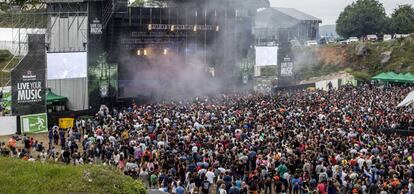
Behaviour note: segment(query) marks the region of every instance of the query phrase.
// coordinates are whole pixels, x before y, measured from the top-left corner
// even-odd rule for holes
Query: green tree
[[[139,7],[144,6],[145,3],[149,3],[150,4],[158,7],[162,7],[166,5],[166,4],[171,1],[169,0],[136,0],[130,5],[134,7]]]
[[[414,31],[414,8],[410,5],[406,4],[408,5],[401,5],[393,11],[391,19],[392,27],[394,33],[405,34],[413,33]]]
[[[131,6],[136,7],[140,7],[144,5],[145,4],[145,0],[135,0],[131,5]]]
[[[375,0],[358,0],[347,6],[341,13],[337,21],[336,29],[338,34],[345,38],[353,36],[358,37],[371,34],[376,34],[384,32],[387,23],[387,19],[384,7],[379,1]]]
[[[384,32],[388,34],[395,34],[396,29],[393,22],[391,17],[387,17],[385,23]]]

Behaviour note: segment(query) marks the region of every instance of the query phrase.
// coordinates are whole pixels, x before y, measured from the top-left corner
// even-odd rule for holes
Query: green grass
[[[111,193],[127,194],[131,193],[138,194],[142,194],[146,193],[144,185],[139,181],[134,180],[130,177],[122,175],[117,171],[108,167],[89,165],[74,166],[72,165],[48,164],[42,164],[38,162],[34,163],[10,158],[0,158],[0,189],[0,193],[15,194],[25,193],[38,194],[60,194],[77,193],[100,194]],[[85,177],[85,172],[89,172],[91,181],[89,182],[89,178]]]
[[[373,76],[381,72],[387,71],[404,72],[414,72],[414,36],[412,36],[407,38],[398,40],[394,40],[390,42],[383,42],[373,43],[367,44],[368,48],[368,56],[364,57],[358,57],[353,54],[349,53],[351,65],[351,68],[356,72],[360,73],[364,73],[370,76]],[[380,63],[381,59],[381,53],[388,51],[392,51],[391,58],[388,63],[382,64]]]
[[[355,78],[355,79],[359,80],[363,80],[365,81],[370,80],[372,76],[369,74],[363,71],[357,71],[350,69],[352,68],[349,68],[345,69],[346,72],[354,76]]]
[[[46,28],[47,26],[47,14],[40,12],[26,12],[22,13],[0,13],[0,27],[3,28]]]
[[[304,80],[314,77],[318,77],[331,74],[331,73],[335,73],[344,70],[344,68],[336,65],[325,65],[317,64],[319,65],[308,67],[306,67],[300,70],[299,75],[300,73],[300,78]]]
[[[10,69],[18,64],[19,60],[20,59],[11,59],[7,61],[0,61],[0,86],[4,86],[10,79],[10,72],[5,72],[1,71],[10,61],[9,67],[8,65],[7,69]]]
[[[13,55],[7,50],[0,50],[0,86],[5,86],[10,79],[10,72],[3,72],[2,69],[8,64],[9,64],[7,68],[8,69],[10,69],[14,67],[19,63],[19,59],[17,58],[13,58]]]
[[[381,72],[389,71],[393,71],[397,73],[414,72],[414,34],[409,37],[401,39],[397,39],[387,42],[372,42],[366,43],[368,55],[364,56],[358,56],[356,53],[359,44],[339,45],[326,45],[325,47],[332,50],[337,49],[344,51],[345,60],[338,64],[325,64],[323,61],[311,60],[319,57],[316,57],[322,54],[318,53],[313,50],[300,51],[304,53],[313,53],[305,55],[310,59],[308,64],[303,65],[304,67],[297,72],[301,75],[301,78],[305,80],[311,77],[317,77],[345,70],[349,73],[353,75],[358,79],[363,80],[368,80],[373,76]],[[386,64],[381,64],[381,54],[388,51],[392,52],[390,60]]]

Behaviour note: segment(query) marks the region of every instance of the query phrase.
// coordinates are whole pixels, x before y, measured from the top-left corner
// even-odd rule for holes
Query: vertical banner
[[[46,112],[46,83],[45,79],[46,72],[45,35],[29,34],[28,37],[29,50],[27,55],[23,59],[11,72],[12,96],[12,109],[13,115],[26,115]]]
[[[281,64],[281,71],[280,76],[290,77],[293,76],[293,63],[290,57],[286,56]]]
[[[88,76],[88,83],[89,105],[92,107],[97,107],[101,104],[102,98],[102,93],[109,96],[109,87],[100,88],[100,81],[101,79],[99,65],[99,61],[102,59],[101,56],[104,53],[106,33],[106,26],[110,21],[104,21],[102,16],[103,14],[102,10],[106,7],[113,5],[108,4],[113,1],[88,1],[88,28],[87,32],[88,42],[87,46]]]
[[[41,113],[43,114],[37,114],[20,116],[20,122],[21,128],[24,133],[37,133],[44,132],[48,131],[47,124],[47,114],[45,113]]]

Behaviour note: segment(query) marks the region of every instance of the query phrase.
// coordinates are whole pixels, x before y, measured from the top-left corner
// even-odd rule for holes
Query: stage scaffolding
[[[0,31],[1,35],[0,42],[0,50],[8,50],[13,56],[1,67],[0,82],[1,86],[10,86],[10,71],[27,55],[28,49],[27,34],[46,34],[46,39],[45,44],[48,52],[63,52],[86,51],[87,37],[87,5],[85,1],[69,0],[46,0],[34,6],[25,6],[25,8],[13,7],[3,13],[0,13]]]

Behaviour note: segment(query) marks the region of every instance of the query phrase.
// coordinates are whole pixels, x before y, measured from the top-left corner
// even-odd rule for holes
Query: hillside
[[[127,176],[122,175],[118,172],[112,169],[106,167],[89,165],[79,166],[48,164],[34,163],[15,159],[5,158],[0,158],[0,178],[0,193],[16,194],[21,193],[46,194],[51,193],[55,194],[80,193],[94,193],[99,194],[110,193],[129,194],[127,193],[142,194],[147,193],[142,183]]]
[[[13,55],[7,50],[0,50],[0,86],[4,86],[9,83],[10,77],[10,72],[6,72],[2,71],[4,67],[8,66],[7,67],[7,69],[11,69],[13,67],[18,64],[19,60],[20,59],[14,58],[13,59]]]
[[[296,62],[296,70],[302,80],[320,76],[345,70],[360,79],[368,79],[372,76],[384,71],[407,72],[414,72],[414,34],[409,37],[401,39],[394,39],[388,42],[363,42],[346,45],[341,45],[337,44],[321,46],[312,48],[294,48],[293,50]]]
[[[41,9],[38,11],[27,12],[21,13],[0,13],[0,27],[3,28],[46,28],[47,24],[47,14],[44,14]]]

